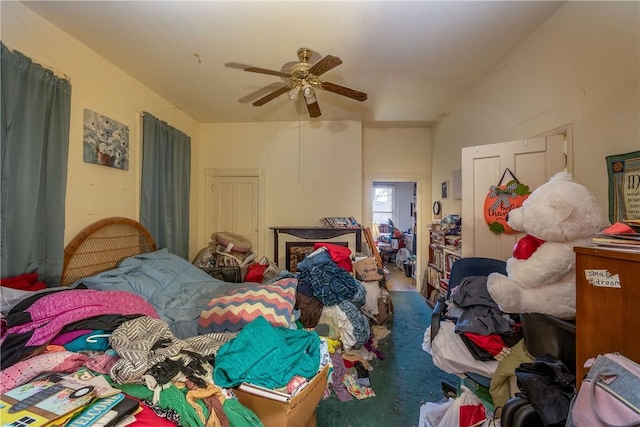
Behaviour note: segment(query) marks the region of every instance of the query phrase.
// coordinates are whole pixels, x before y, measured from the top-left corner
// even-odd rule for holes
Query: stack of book
[[[45,375],[7,391],[0,396],[0,416],[3,425],[35,427],[53,425],[64,425],[70,427],[83,427],[94,426],[108,427],[125,426],[136,421],[133,415],[139,408],[139,402],[126,396],[118,389],[111,387],[104,377],[95,375],[84,369],[72,374],[53,374]]]
[[[639,233],[640,233],[640,219],[628,219],[624,221],[624,225],[625,224],[631,228],[633,230]]]
[[[627,250],[640,252],[640,233],[635,229],[640,226],[640,221],[636,221],[626,222],[618,222],[592,237],[592,243],[597,246],[609,247]]]
[[[360,226],[354,217],[326,217],[319,220],[325,227],[334,228],[360,228]]]

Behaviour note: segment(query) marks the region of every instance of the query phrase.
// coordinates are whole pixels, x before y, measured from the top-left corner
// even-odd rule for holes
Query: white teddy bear
[[[507,222],[513,229],[528,233],[519,240],[514,248],[513,256],[507,260],[506,270],[507,276],[494,272],[488,276],[487,287],[491,296],[505,313],[542,313],[568,320],[575,318],[575,259],[574,246],[589,245],[593,236],[609,224],[594,196],[583,186],[575,182],[569,173],[561,172],[553,176],[550,180],[533,191],[520,207],[509,212]]]

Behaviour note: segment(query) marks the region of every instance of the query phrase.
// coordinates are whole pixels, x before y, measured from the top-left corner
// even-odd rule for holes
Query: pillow
[[[260,316],[264,317],[271,325],[278,327],[290,327],[296,295],[297,278],[286,278],[267,285],[256,284],[231,291],[210,300],[206,308],[201,312],[198,322],[198,334],[204,334],[216,332],[236,332]]]
[[[3,279],[0,282],[2,287],[10,288],[23,291],[36,291],[48,288],[45,283],[41,281],[38,281],[38,276],[39,277],[37,273],[28,273],[17,276]]]
[[[245,279],[246,283],[247,282],[263,283],[263,275],[269,266],[254,262],[248,265],[247,273]]]
[[[247,252],[251,249],[252,245],[251,241],[245,237],[234,233],[228,232],[217,232],[212,234],[211,239],[224,247],[229,252],[233,251],[242,253]]]

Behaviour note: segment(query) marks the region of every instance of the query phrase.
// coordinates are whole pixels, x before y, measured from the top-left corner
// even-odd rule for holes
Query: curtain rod
[[[35,60],[29,56],[28,56],[19,50],[13,48],[4,43],[5,42],[0,41],[3,47],[7,49],[13,53],[18,53],[24,56],[30,60],[35,64],[53,73],[56,77],[65,79],[70,82],[71,78],[64,72],[52,66],[44,64],[40,62]]]

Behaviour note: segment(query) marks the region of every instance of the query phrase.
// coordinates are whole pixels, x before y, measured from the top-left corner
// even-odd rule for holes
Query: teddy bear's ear
[[[559,194],[553,193],[548,196],[548,200],[549,209],[554,212],[552,216],[554,223],[563,222],[569,219],[574,210],[572,203],[567,203],[566,199]]]
[[[558,172],[549,179],[549,182],[560,181],[574,181],[573,177],[570,173],[566,172]]]

